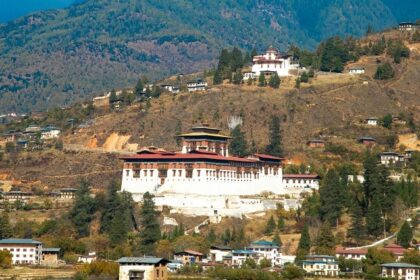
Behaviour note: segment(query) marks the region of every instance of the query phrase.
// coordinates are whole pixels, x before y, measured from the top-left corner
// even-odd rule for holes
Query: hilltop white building
[[[155,195],[155,202],[157,206],[166,206],[187,214],[212,216],[216,215],[229,216],[236,216],[250,212],[263,211],[265,206],[262,200],[257,198],[246,198],[242,196],[252,196],[267,192],[283,195],[281,158],[262,154],[256,154],[247,158],[230,157],[227,142],[230,137],[221,134],[219,129],[202,126],[193,128],[192,132],[179,135],[183,140],[182,152],[171,152],[159,150],[155,148],[141,151],[136,154],[128,155],[121,158],[124,162],[121,190],[132,193],[134,200],[140,201],[145,192],[149,192]]]
[[[298,68],[298,65],[292,64],[291,56],[289,55],[279,53],[277,49],[270,47],[265,54],[259,55],[253,57],[252,73],[254,73],[254,77],[258,77],[262,73],[269,75],[276,72],[280,77],[289,76],[289,70]],[[248,76],[250,77],[250,73]]]

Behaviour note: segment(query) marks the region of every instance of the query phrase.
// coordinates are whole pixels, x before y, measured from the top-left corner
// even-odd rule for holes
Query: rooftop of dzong
[[[3,244],[3,245],[7,244],[11,244],[16,245],[14,244],[31,245],[36,245],[43,244],[39,241],[38,241],[31,239],[3,239],[1,240],[0,241],[0,245]]]
[[[283,179],[320,179],[320,176],[316,174],[283,174]]]

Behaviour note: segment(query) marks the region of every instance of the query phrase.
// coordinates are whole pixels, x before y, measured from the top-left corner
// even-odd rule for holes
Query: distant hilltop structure
[[[409,22],[402,22],[400,23],[399,24],[399,30],[402,31],[413,31],[420,30],[420,25],[419,23]]]

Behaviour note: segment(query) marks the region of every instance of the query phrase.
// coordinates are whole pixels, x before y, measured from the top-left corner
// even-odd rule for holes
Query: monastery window
[[[167,169],[159,169],[158,172],[158,176],[162,178],[163,177],[167,177]]]
[[[173,177],[177,176],[176,175],[176,170],[173,170]]]
[[[199,178],[201,174],[201,170],[197,170],[197,175]]]
[[[126,176],[127,178],[130,174],[129,170],[126,170]]]
[[[147,170],[144,170],[144,176],[147,176]]]
[[[178,170],[178,174],[181,178],[182,174],[182,170]]]
[[[186,172],[186,178],[192,178],[193,173],[193,169],[187,169]]]
[[[207,169],[206,171],[206,176],[208,176],[208,172],[209,173]]]
[[[140,178],[140,171],[141,173],[140,169],[134,169],[133,172],[133,178]]]
[[[150,176],[153,177],[154,171],[155,170],[150,170]]]

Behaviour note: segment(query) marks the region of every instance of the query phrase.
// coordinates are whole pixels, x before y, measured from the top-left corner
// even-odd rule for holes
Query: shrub
[[[390,63],[385,63],[383,64],[378,66],[376,72],[374,76],[375,79],[380,80],[385,80],[390,79],[394,77],[394,71]]]
[[[0,253],[0,267],[3,268],[10,268],[12,265],[12,256],[10,252],[5,250],[1,250]]]

